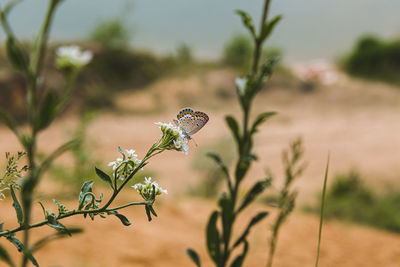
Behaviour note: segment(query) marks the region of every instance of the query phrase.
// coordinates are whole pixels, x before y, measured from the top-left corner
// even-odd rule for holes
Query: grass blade
[[[320,218],[319,229],[318,243],[316,260],[315,267],[318,267],[319,257],[320,247],[322,231],[322,227],[324,210],[326,193],[327,182],[329,165],[330,155],[328,154],[327,164],[326,167],[324,181],[322,193],[321,202]]]

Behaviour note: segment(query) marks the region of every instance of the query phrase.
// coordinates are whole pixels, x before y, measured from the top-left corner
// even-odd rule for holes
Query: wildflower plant
[[[78,195],[78,199],[76,208],[68,207],[56,200],[53,201],[57,208],[55,212],[46,207],[44,203],[39,203],[42,208],[44,217],[42,221],[32,222],[32,207],[36,202],[35,197],[36,189],[46,172],[57,157],[79,145],[80,139],[73,139],[66,142],[45,157],[38,156],[38,135],[52,124],[55,119],[65,108],[71,99],[77,77],[82,69],[90,62],[93,54],[89,51],[83,51],[77,46],[69,46],[57,48],[55,65],[63,75],[65,82],[64,87],[57,90],[47,88],[43,78],[43,71],[46,58],[50,28],[57,8],[64,0],[49,0],[49,5],[35,43],[31,51],[27,50],[16,37],[8,20],[9,13],[21,0],[15,0],[0,4],[0,21],[3,29],[6,34],[6,49],[8,58],[15,71],[21,72],[27,82],[26,98],[28,127],[22,127],[17,123],[16,119],[4,110],[0,109],[0,120],[14,133],[25,152],[21,152],[14,156],[6,153],[7,165],[5,174],[0,180],[0,195],[4,195],[5,190],[10,190],[18,224],[15,228],[7,229],[7,223],[0,222],[0,238],[5,239],[12,243],[22,255],[21,266],[27,266],[30,261],[35,267],[39,265],[33,254],[47,242],[82,231],[81,229],[69,228],[61,223],[62,219],[77,215],[94,220],[97,216],[104,218],[113,215],[120,219],[124,225],[130,225],[129,219],[117,211],[128,207],[140,205],[144,207],[149,221],[157,215],[153,207],[156,197],[168,193],[149,177],[145,180],[144,184],[136,184],[132,190],[136,190],[142,197],[143,201],[130,202],[120,206],[112,207],[113,202],[121,191],[149,162],[150,158],[166,150],[174,150],[188,154],[188,145],[184,134],[176,127],[171,124],[159,123],[161,130],[161,138],[150,147],[142,159],[132,150],[118,149],[122,156],[109,164],[110,170],[104,171],[95,167],[95,171],[98,177],[108,185],[112,193],[108,199],[104,199],[102,193],[99,197],[93,190],[93,181],[84,182]],[[55,234],[51,234],[33,242],[31,235],[31,229],[43,226],[48,226],[57,230]],[[6,250],[0,244],[0,260],[11,266],[17,266]],[[17,162],[26,154],[27,164],[22,167]],[[18,235],[22,232],[22,238]]]
[[[249,32],[254,43],[254,47],[251,68],[248,74],[235,80],[237,95],[243,116],[241,125],[233,116],[229,115],[224,118],[231,132],[237,148],[237,160],[232,176],[229,169],[217,153],[207,153],[213,159],[223,172],[227,187],[227,192],[223,192],[218,201],[218,208],[211,213],[206,228],[206,244],[208,253],[215,266],[222,267],[228,266],[237,267],[242,266],[249,249],[248,239],[251,229],[270,214],[266,211],[260,211],[251,218],[243,231],[238,235],[234,235],[233,230],[236,221],[243,211],[250,206],[259,195],[267,188],[271,186],[272,176],[267,173],[266,178],[259,180],[241,197],[240,196],[244,190],[241,186],[252,164],[257,158],[253,151],[254,137],[263,123],[277,113],[273,112],[265,112],[258,114],[252,122],[250,114],[253,101],[262,88],[265,82],[269,79],[278,60],[277,58],[271,58],[264,62],[260,62],[263,44],[268,38],[281,18],[280,14],[268,20],[270,0],[265,0],[259,31],[257,32],[250,15],[242,10],[235,11],[241,18],[244,25]],[[279,228],[284,220],[293,209],[296,194],[288,189],[292,182],[301,172],[302,168],[297,166],[302,154],[301,142],[297,141],[292,147],[293,157],[291,158],[285,154],[286,182],[279,200],[280,215],[274,224],[271,242],[275,243],[271,253],[269,254],[273,256]],[[200,258],[195,250],[187,248],[186,253],[197,266],[201,266]]]

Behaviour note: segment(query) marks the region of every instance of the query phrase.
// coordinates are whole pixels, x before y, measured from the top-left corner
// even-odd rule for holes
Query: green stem
[[[101,208],[90,210],[74,210],[61,215],[57,217],[57,220],[59,220],[76,215],[82,214],[86,214],[104,212],[109,212],[119,210],[130,206],[145,205],[149,205],[153,204],[153,201],[142,201],[140,202],[133,202],[119,206],[114,208],[102,210]],[[0,232],[0,237],[4,236],[24,230],[38,227],[42,226],[48,223],[48,219],[46,219],[39,222],[32,224],[28,225],[27,227],[23,226],[18,227],[11,230],[7,230],[2,232]]]
[[[21,197],[23,205],[24,215],[24,221],[22,225],[24,230],[24,245],[29,248],[29,228],[31,217],[31,213],[34,190],[40,179],[40,175],[38,175],[35,163],[36,153],[36,137],[37,133],[35,128],[35,124],[37,101],[37,82],[43,67],[43,65],[50,27],[55,9],[60,0],[51,0],[47,11],[45,19],[38,37],[38,45],[36,51],[34,51],[32,65],[31,64],[32,73],[28,78],[28,90],[27,94],[28,106],[30,113],[30,121],[32,132],[29,142],[26,146],[29,162],[30,172],[22,187],[21,193]],[[24,267],[28,264],[28,258],[24,253],[21,266]]]
[[[262,47],[263,45],[263,41],[259,38],[261,37],[257,37],[255,41],[255,51],[253,61],[252,69],[252,73],[253,75],[257,73],[258,69],[259,62],[261,54]],[[260,22],[260,27],[259,32],[261,33],[264,26],[264,24],[267,20],[268,13],[271,0],[266,0],[264,3],[263,13],[262,14],[262,18]]]

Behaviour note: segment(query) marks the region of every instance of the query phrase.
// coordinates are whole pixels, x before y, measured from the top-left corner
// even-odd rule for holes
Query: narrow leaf
[[[99,178],[105,182],[109,184],[110,184],[111,187],[113,187],[112,182],[112,180],[110,176],[105,173],[101,170],[96,167],[95,166],[95,171]]]
[[[41,239],[32,245],[31,250],[33,252],[39,249],[51,241],[63,238],[69,236],[69,235],[67,232],[63,231],[57,231],[56,233],[52,234]],[[76,234],[84,232],[82,228],[78,228],[74,227],[76,228],[69,228],[69,232],[72,234]]]
[[[196,266],[201,267],[201,264],[200,259],[197,253],[192,249],[186,249],[186,253],[192,260],[196,265]]]
[[[12,196],[13,202],[13,207],[15,208],[18,222],[21,225],[23,222],[23,214],[21,206],[16,196],[14,191],[13,186],[10,186],[10,191]]]
[[[109,212],[107,213],[115,216],[119,218],[123,225],[128,226],[132,225],[131,224],[131,223],[125,216],[121,214],[116,211],[111,211],[113,212]]]
[[[248,246],[249,246],[247,241],[245,240],[242,254],[238,255],[235,259],[230,266],[233,267],[241,267],[243,264],[244,259],[248,251]]]
[[[145,205],[145,209],[147,217],[148,217],[148,221],[151,221],[152,220],[151,213],[150,209],[148,205]]]
[[[282,15],[278,15],[276,16],[268,22],[267,22],[263,25],[262,30],[260,36],[261,42],[264,42],[270,35],[277,24],[282,18]]]
[[[119,145],[118,147],[118,151],[122,154],[123,157],[123,161],[125,161],[126,157],[125,153],[123,151],[120,147]]]
[[[17,4],[23,0],[14,0],[12,1],[11,1],[4,7],[3,12],[5,16],[8,16],[9,13],[12,9]]]
[[[210,152],[206,154],[208,157],[212,158],[221,169],[225,175],[228,183],[229,188],[232,192],[233,189],[231,183],[229,172],[228,168],[227,167],[223,162],[219,155],[215,153]]]
[[[18,127],[15,120],[6,112],[4,110],[0,109],[0,121],[2,121],[10,130],[14,132],[14,134],[18,137],[20,137],[20,135]]]
[[[149,205],[149,208],[152,214],[157,217],[157,215],[152,205]]]
[[[237,212],[239,212],[243,210],[245,208],[260,194],[268,187],[271,185],[272,178],[267,178],[267,179],[260,181],[259,181],[255,184],[253,186],[250,190],[245,196]]]
[[[63,144],[54,151],[44,160],[40,166],[39,171],[41,173],[42,173],[48,169],[48,168],[55,159],[62,154],[67,151],[72,149],[78,145],[80,141],[78,140],[80,139],[73,139]]]
[[[36,130],[39,131],[44,129],[48,127],[56,116],[57,112],[58,99],[56,94],[54,90],[48,90],[46,95],[44,98],[43,102],[42,102],[39,110],[39,114],[37,117],[36,126]]]
[[[15,265],[9,255],[7,251],[0,245],[0,260],[4,261],[6,263],[10,266],[14,267]]]
[[[266,112],[259,114],[255,120],[251,129],[251,134],[253,134],[257,132],[258,130],[258,126],[265,122],[265,121],[277,113],[275,112]]]
[[[207,227],[207,246],[208,252],[214,263],[218,265],[219,260],[220,256],[220,240],[219,233],[217,227],[217,220],[219,215],[218,211],[214,211],[211,215],[208,222]]]
[[[240,236],[234,244],[233,247],[235,247],[239,245],[241,243],[245,241],[247,237],[250,232],[251,228],[252,227],[266,217],[269,213],[267,212],[261,212],[252,218],[242,235]]]
[[[324,179],[322,194],[321,201],[320,219],[319,228],[318,243],[316,260],[315,267],[318,267],[319,259],[320,247],[322,232],[322,227],[324,214],[324,210],[326,195],[326,191],[328,175],[329,163],[330,159],[330,155],[328,154],[327,164],[326,167]]]
[[[239,148],[241,141],[239,126],[236,120],[233,116],[228,115],[228,116],[225,117],[226,122],[228,125],[236,142],[238,145]]]
[[[235,12],[241,17],[243,25],[248,29],[254,39],[256,38],[256,35],[254,25],[251,16],[246,12],[242,10],[236,10]]]
[[[65,232],[70,236],[72,236],[69,230],[61,223],[57,220],[57,215],[50,211],[47,211],[48,216],[47,217],[48,221],[47,225],[59,231],[61,231]]]
[[[7,55],[11,63],[16,70],[21,71],[28,73],[29,60],[27,55],[20,43],[12,36],[8,36],[6,43],[6,45]]]
[[[24,247],[21,241],[14,237],[15,236],[10,235],[6,237],[8,241],[9,240],[14,246],[15,244],[15,246],[19,252],[22,252]]]

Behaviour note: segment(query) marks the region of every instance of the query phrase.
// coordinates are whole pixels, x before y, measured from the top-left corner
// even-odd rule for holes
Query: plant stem
[[[255,41],[255,51],[253,61],[252,69],[252,73],[253,75],[257,73],[258,69],[259,62],[261,54],[262,48],[263,43],[260,37],[257,37]],[[265,23],[267,20],[268,13],[271,0],[266,0],[264,3],[263,13],[262,14],[262,18],[260,22],[260,27],[259,32],[261,33]]]
[[[57,220],[59,220],[76,215],[82,214],[86,214],[103,212],[107,212],[119,210],[130,206],[143,205],[149,205],[153,204],[153,201],[143,201],[139,202],[133,202],[126,204],[113,208],[104,210],[101,208],[90,210],[73,210],[57,217]],[[39,222],[32,224],[28,225],[27,227],[23,226],[18,227],[11,230],[7,230],[2,232],[0,232],[0,237],[8,235],[12,233],[19,232],[19,231],[38,227],[42,226],[48,223],[48,219],[46,219]]]
[[[25,246],[29,249],[29,228],[31,217],[32,202],[34,190],[40,179],[40,175],[38,174],[35,162],[36,156],[36,138],[37,134],[35,125],[37,100],[37,82],[43,67],[43,65],[50,27],[54,12],[59,0],[51,0],[47,11],[45,19],[38,37],[38,46],[36,51],[34,51],[32,64],[32,73],[29,78],[29,83],[27,97],[30,114],[30,121],[32,132],[29,142],[26,145],[30,170],[28,175],[22,186],[21,194],[21,198],[23,206],[24,216],[24,221],[21,227],[25,230],[23,242]],[[27,266],[28,258],[24,252],[21,266],[23,267]]]

